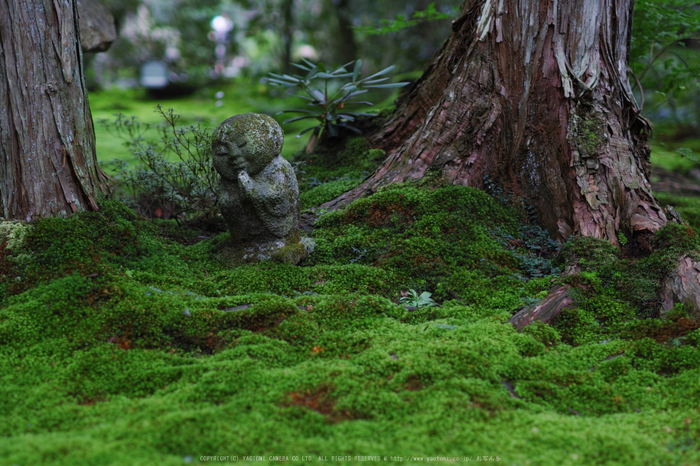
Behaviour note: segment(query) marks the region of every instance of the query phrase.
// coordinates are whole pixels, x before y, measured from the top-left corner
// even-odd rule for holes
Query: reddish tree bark
[[[385,163],[357,188],[322,206],[327,209],[341,208],[366,193],[387,184],[420,179],[431,169],[438,169],[446,183],[483,187],[486,176],[535,205],[541,222],[561,241],[574,234],[605,238],[617,245],[620,231],[628,238],[648,235],[666,223],[666,216],[652,196],[649,180],[649,151],[647,140],[650,124],[640,115],[627,78],[627,62],[634,0],[465,0],[451,36],[421,78],[399,102],[396,111],[386,125],[369,140],[388,151]]]
[[[87,98],[78,28],[78,13],[75,0],[0,0],[0,158],[0,189],[4,218],[27,220],[42,217],[68,215],[79,210],[97,210],[96,195],[106,189],[106,176],[99,168],[96,160],[94,128]]]

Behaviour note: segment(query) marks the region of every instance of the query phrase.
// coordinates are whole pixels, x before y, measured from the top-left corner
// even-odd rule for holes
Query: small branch
[[[675,40],[665,46],[664,46],[652,59],[650,55],[650,61],[646,67],[639,76],[638,81],[644,78],[644,77],[647,72],[659,57],[663,55],[666,50],[672,46],[685,40],[691,39],[688,37],[679,39]],[[653,44],[652,46],[652,52],[653,50]]]
[[[628,71],[634,78],[636,82],[635,87],[639,87],[641,99],[641,102],[638,114],[642,113],[645,101],[644,91],[640,82],[638,78],[634,73],[632,69],[628,66]]]

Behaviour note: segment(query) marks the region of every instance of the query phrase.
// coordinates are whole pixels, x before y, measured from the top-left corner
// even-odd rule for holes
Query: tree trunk
[[[79,210],[97,210],[96,195],[106,190],[106,175],[98,167],[95,152],[95,135],[87,98],[78,28],[78,14],[75,0],[0,0],[0,157],[0,190],[5,218],[28,220],[43,217],[68,215]]]
[[[386,184],[421,179],[430,169],[440,170],[444,182],[483,188],[485,176],[522,197],[537,209],[540,222],[561,241],[576,233],[607,239],[617,245],[620,231],[628,238],[644,238],[665,224],[667,218],[652,196],[649,180],[650,165],[647,138],[651,126],[640,114],[627,79],[627,61],[634,0],[465,0],[451,36],[412,89],[401,98],[393,116],[379,132],[370,136],[371,143],[388,151],[385,163],[357,188],[322,206],[328,209],[341,208],[357,198]]]
[[[337,28],[337,35],[336,40],[338,44],[336,51],[338,54],[337,60],[342,64],[348,63],[357,59],[357,46],[354,37],[354,30],[353,32],[349,8],[349,0],[332,0],[335,10],[338,23]]]
[[[294,20],[293,9],[294,0],[284,0],[282,5],[283,19],[282,37],[283,49],[283,57],[282,57],[284,69],[286,74],[292,74],[292,68],[291,63],[292,59],[293,25]]]

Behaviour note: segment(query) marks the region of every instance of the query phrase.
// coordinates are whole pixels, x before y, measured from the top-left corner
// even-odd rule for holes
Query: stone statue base
[[[237,266],[265,262],[273,262],[282,264],[295,265],[299,263],[313,252],[316,243],[309,237],[298,234],[289,236],[289,237],[276,240],[262,242],[253,240],[242,244],[237,244],[225,243],[216,257],[225,264],[229,266]]]

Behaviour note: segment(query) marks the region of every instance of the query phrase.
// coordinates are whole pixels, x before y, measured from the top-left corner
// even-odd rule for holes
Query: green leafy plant
[[[314,64],[303,58],[304,64],[291,64],[307,73],[303,76],[299,75],[282,75],[271,73],[268,82],[273,85],[299,89],[307,95],[292,94],[309,102],[308,106],[316,108],[314,110],[304,109],[290,109],[278,113],[301,113],[301,116],[285,120],[284,124],[307,119],[314,119],[318,121],[317,125],[306,129],[299,133],[297,137],[313,130],[306,152],[311,152],[317,141],[328,134],[333,137],[338,136],[342,127],[360,134],[361,130],[351,124],[357,117],[372,115],[365,113],[349,111],[344,107],[351,105],[374,105],[369,101],[354,100],[358,96],[373,88],[397,88],[405,86],[408,82],[392,83],[387,82],[390,78],[386,76],[394,70],[395,66],[388,67],[366,78],[360,79],[362,60],[358,59],[329,72],[323,63]],[[351,72],[347,69],[354,64]]]
[[[696,38],[700,30],[700,12],[693,3],[686,0],[666,0],[662,2],[654,0],[637,0],[634,5],[634,15],[633,34],[631,38],[629,61],[632,80],[632,89],[639,88],[640,104],[644,109],[645,94],[642,87],[656,90],[651,100],[654,106],[651,112],[663,104],[669,105],[674,113],[681,102],[697,100],[700,87],[700,80],[696,71],[697,65],[697,55],[687,45]]]
[[[138,161],[140,165],[132,169],[123,161],[116,161],[119,179],[130,193],[138,207],[145,215],[153,214],[157,217],[174,218],[191,218],[212,217],[218,212],[216,190],[219,180],[218,174],[213,170],[211,154],[211,131],[198,125],[178,126],[179,115],[171,108],[165,110],[159,104],[155,110],[164,118],[163,124],[157,125],[140,122],[134,117],[117,114],[114,121],[101,120],[100,123],[108,130],[125,140],[125,145]],[[155,127],[160,140],[152,141],[145,137],[146,132]]]
[[[437,304],[431,297],[432,294],[428,292],[424,292],[419,295],[415,290],[411,289],[408,292],[408,296],[403,297],[399,300],[402,304],[413,307],[417,309],[428,307],[436,306]]]

